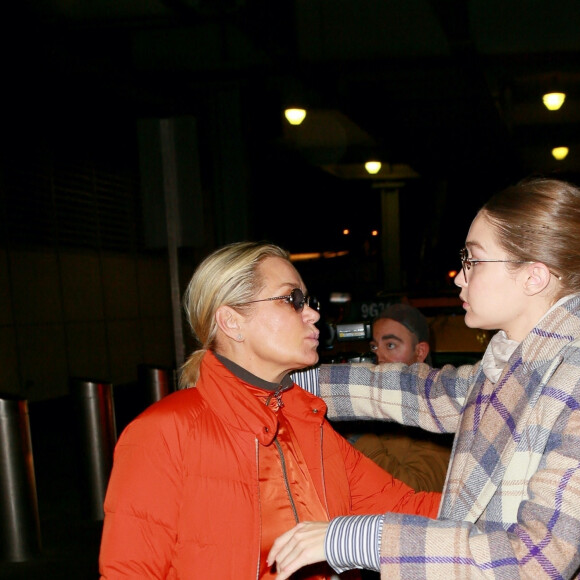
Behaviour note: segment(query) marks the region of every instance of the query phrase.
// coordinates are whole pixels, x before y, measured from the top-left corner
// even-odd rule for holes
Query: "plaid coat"
[[[580,295],[576,295],[545,316],[515,350],[495,386],[486,378],[480,365],[456,367],[446,366],[439,370],[420,364],[409,366],[398,364],[373,365],[366,363],[320,366],[320,394],[327,404],[330,419],[386,419],[419,426],[427,430],[456,433],[438,520],[391,513],[385,515],[381,546],[381,578],[415,579],[534,578],[568,579],[580,576]]]

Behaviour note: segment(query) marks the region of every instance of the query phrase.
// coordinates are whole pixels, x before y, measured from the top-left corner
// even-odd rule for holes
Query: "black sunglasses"
[[[289,295],[275,297],[251,301],[246,304],[266,301],[283,300],[292,305],[294,309],[297,313],[301,313],[305,304],[316,311],[320,311],[320,303],[314,296],[305,296],[303,292],[298,287],[291,290]]]

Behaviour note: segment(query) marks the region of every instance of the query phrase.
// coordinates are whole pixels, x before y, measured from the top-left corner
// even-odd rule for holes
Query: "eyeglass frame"
[[[303,294],[305,293],[299,288],[293,288],[288,295],[274,297],[250,301],[243,304],[250,304],[259,302],[279,300],[286,300],[294,309],[297,314],[303,312],[304,304],[316,311],[320,311],[320,302],[313,296]],[[294,295],[297,291],[302,297],[301,299],[297,299]],[[309,304],[313,300],[313,305]]]
[[[468,249],[465,247],[459,251],[460,256],[461,264],[462,269],[465,280],[467,281],[467,272],[471,269],[474,264],[481,263],[517,263],[521,264],[530,263],[534,263],[534,261],[505,260],[487,259],[473,259],[467,257],[468,253]]]
[[[536,261],[525,261],[503,260],[476,260],[465,257],[468,251],[466,247],[465,247],[460,250],[460,258],[464,277],[467,283],[467,273],[471,268],[472,263],[488,262],[519,263],[523,264],[526,263],[533,263]],[[562,276],[555,273],[550,270],[548,271],[560,281],[562,280]]]

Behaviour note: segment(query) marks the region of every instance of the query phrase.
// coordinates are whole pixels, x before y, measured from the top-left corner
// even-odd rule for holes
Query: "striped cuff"
[[[320,396],[319,383],[318,385],[319,367],[309,367],[311,368],[290,373],[292,380],[305,390],[313,395]]]
[[[368,516],[343,516],[332,519],[325,537],[325,555],[326,559],[333,569],[339,574],[350,569],[365,569],[380,572],[380,543],[383,524],[383,515],[372,515]]]

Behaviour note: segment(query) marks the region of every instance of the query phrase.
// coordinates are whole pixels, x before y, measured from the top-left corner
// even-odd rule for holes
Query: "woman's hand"
[[[325,561],[324,546],[325,538],[329,522],[302,522],[276,539],[267,557],[267,562],[270,567],[275,561],[277,573],[276,580],[286,580],[296,571],[306,565]]]

